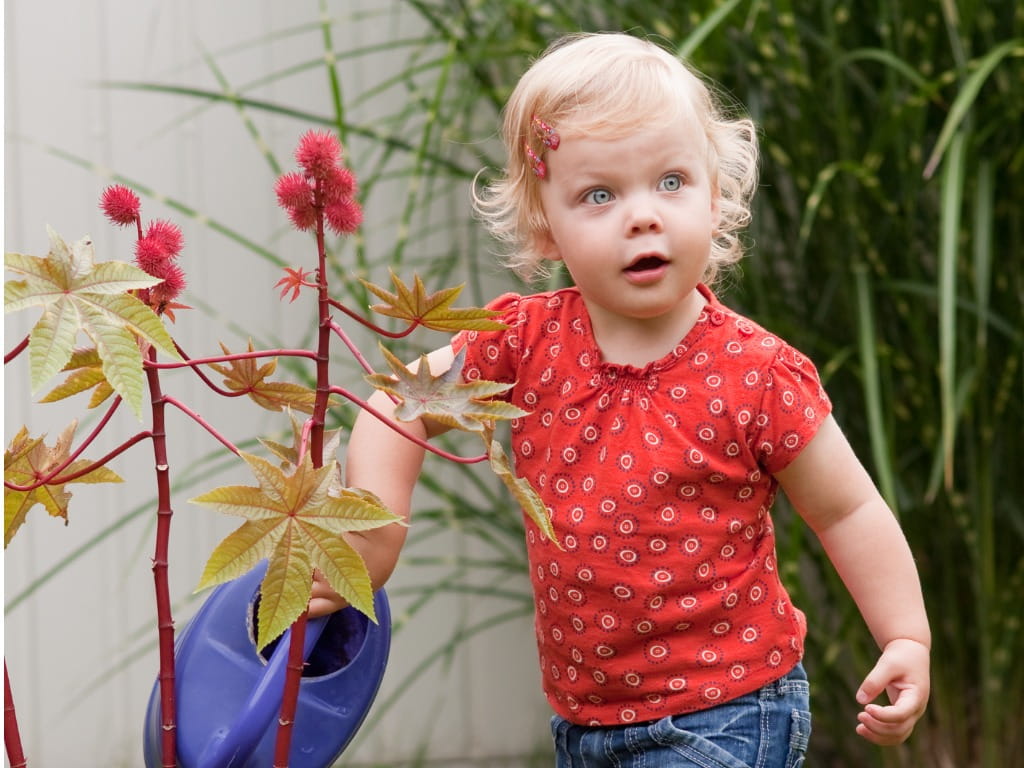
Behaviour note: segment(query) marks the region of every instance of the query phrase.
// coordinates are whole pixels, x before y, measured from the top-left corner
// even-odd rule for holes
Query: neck
[[[605,362],[620,365],[628,365],[640,368],[669,354],[695,325],[707,300],[696,288],[673,312],[653,318],[634,318],[610,317],[584,300],[590,315],[591,325],[597,345]]]

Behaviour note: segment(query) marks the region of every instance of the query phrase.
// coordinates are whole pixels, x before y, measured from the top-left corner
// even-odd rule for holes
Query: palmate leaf
[[[381,350],[388,365],[394,373],[394,377],[383,374],[373,374],[366,377],[373,386],[399,398],[401,402],[395,410],[395,417],[403,422],[425,417],[450,427],[466,431],[481,432],[491,421],[512,419],[524,416],[527,412],[507,402],[490,399],[510,389],[513,385],[483,380],[463,382],[461,376],[465,358],[465,348],[456,355],[449,370],[437,376],[431,374],[426,356],[421,357],[415,374],[408,370],[398,358],[381,345]]]
[[[105,379],[141,419],[143,384],[142,353],[137,339],[153,344],[175,359],[181,359],[160,319],[148,306],[126,291],[152,287],[161,281],[133,265],[118,261],[94,262],[92,242],[86,237],[69,247],[57,233],[49,228],[50,250],[46,258],[14,253],[5,254],[5,267],[10,271],[23,275],[24,279],[5,282],[5,311],[10,312],[37,306],[44,308],[42,315],[30,334],[29,353],[31,386],[34,393],[68,363],[79,331],[83,331],[95,342]]]
[[[269,382],[265,379],[276,370],[277,363],[276,358],[262,364],[254,357],[228,361],[227,365],[211,363],[210,366],[224,377],[224,386],[235,392],[244,392],[257,404],[268,410],[278,412],[286,408],[292,408],[311,415],[314,409],[316,393],[311,389],[298,384],[287,382]],[[226,355],[233,354],[222,342],[221,347]],[[253,353],[254,349],[251,338],[248,345],[248,351]],[[332,404],[337,404],[337,400],[331,400]]]
[[[404,422],[426,417],[449,426],[478,433],[484,443],[491,469],[506,486],[524,511],[535,523],[543,535],[561,548],[555,536],[548,509],[528,481],[515,475],[510,461],[500,443],[494,436],[495,420],[512,419],[527,415],[525,411],[507,402],[489,399],[510,389],[514,385],[482,380],[462,382],[461,377],[465,359],[465,347],[457,353],[450,368],[438,376],[431,375],[426,355],[421,357],[416,372],[412,373],[393,355],[381,346],[382,352],[395,377],[377,374],[366,377],[371,384],[399,398],[402,402],[395,408],[395,417]]]
[[[62,371],[70,373],[63,382],[41,398],[39,402],[55,402],[93,388],[93,393],[87,405],[89,409],[95,408],[112,395],[113,390],[102,371],[102,362],[96,348],[76,349]]]
[[[281,468],[259,457],[241,453],[260,485],[219,487],[190,501],[247,520],[221,542],[209,558],[197,590],[239,577],[264,559],[270,560],[261,588],[257,644],[262,649],[295,621],[306,608],[311,595],[313,568],[320,569],[333,589],[355,607],[376,621],[369,575],[360,554],[342,537],[345,532],[365,531],[402,520],[388,511],[378,498],[362,490],[338,488],[338,463],[333,460],[315,469],[307,453],[300,464]]]
[[[4,461],[4,481],[21,486],[29,485],[48,475],[69,457],[77,422],[72,422],[61,434],[52,447],[46,447],[43,436],[36,438],[30,437],[26,427],[22,427],[5,450]],[[67,523],[68,503],[73,495],[64,488],[68,483],[57,482],[44,485],[29,491],[5,488],[5,548],[25,520],[28,512],[37,504],[42,505],[52,517],[62,517]],[[121,478],[109,468],[99,467],[71,481],[78,483],[122,482]],[[91,462],[84,459],[77,459],[69,464],[60,474],[66,476],[88,467]]]
[[[535,490],[526,479],[516,476],[506,453],[498,440],[494,438],[493,430],[487,428],[482,434],[491,468],[517,501],[521,508],[536,525],[543,535],[561,549],[561,545],[555,535],[548,509]]]
[[[508,326],[491,319],[501,313],[479,308],[454,308],[450,306],[462,290],[462,285],[428,294],[420,277],[416,275],[411,290],[393,271],[389,271],[395,290],[394,294],[361,278],[363,285],[385,303],[371,306],[372,310],[380,314],[404,320],[412,324],[418,324],[430,329],[448,332],[463,330],[502,330]]]

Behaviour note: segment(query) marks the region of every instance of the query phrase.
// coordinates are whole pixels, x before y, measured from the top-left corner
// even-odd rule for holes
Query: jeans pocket
[[[788,756],[787,754],[786,768],[801,768],[804,764],[812,727],[810,712],[794,709],[791,713],[791,723]]]
[[[659,744],[689,761],[689,763],[700,768],[750,768],[749,765],[712,741],[698,734],[680,728],[674,724],[671,717],[667,717],[657,723],[650,729],[651,737]]]

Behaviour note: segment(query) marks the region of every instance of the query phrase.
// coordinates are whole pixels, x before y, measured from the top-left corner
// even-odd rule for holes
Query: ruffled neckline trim
[[[585,325],[587,342],[590,348],[591,359],[597,361],[593,367],[607,378],[612,380],[621,379],[627,380],[646,379],[657,373],[670,369],[686,358],[697,342],[712,325],[718,326],[724,322],[726,311],[708,287],[701,283],[697,287],[707,302],[694,324],[672,350],[662,357],[639,367],[629,364],[612,363],[605,360],[597,343],[591,322],[591,318],[581,295],[576,291],[581,307],[581,316]]]

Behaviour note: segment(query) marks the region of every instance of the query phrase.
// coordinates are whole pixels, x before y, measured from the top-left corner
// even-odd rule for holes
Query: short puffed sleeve
[[[506,329],[491,331],[462,331],[452,338],[452,348],[456,354],[465,347],[466,355],[462,378],[467,381],[484,380],[511,383],[516,381],[520,358],[521,327],[520,308],[521,295],[507,292],[487,304],[486,309],[500,313],[492,319],[507,325]]]
[[[821,383],[818,372],[810,359],[781,340],[778,353],[769,367],[759,413],[755,421],[757,428],[753,448],[760,464],[772,474],[784,469],[801,451],[816,433],[819,427],[831,411],[831,403]]]

